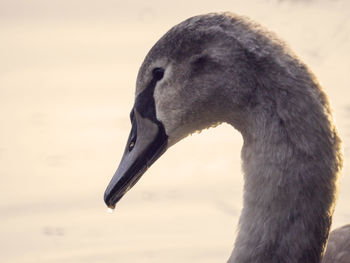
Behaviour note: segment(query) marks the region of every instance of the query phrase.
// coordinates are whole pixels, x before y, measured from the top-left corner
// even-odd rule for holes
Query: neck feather
[[[317,84],[314,84],[313,89],[309,96],[288,93],[290,98],[284,100],[281,94],[274,94],[273,106],[269,107],[264,106],[256,111],[254,117],[247,117],[249,128],[243,129],[244,145],[242,151],[243,168],[245,176],[244,193],[244,204],[240,219],[238,234],[234,250],[228,262],[243,263],[261,262],[278,263],[318,263],[323,254],[327,241],[331,223],[336,192],[336,185],[337,173],[341,167],[340,142],[332,123],[327,100]],[[284,104],[278,105],[281,98]],[[293,104],[298,101],[298,105]]]

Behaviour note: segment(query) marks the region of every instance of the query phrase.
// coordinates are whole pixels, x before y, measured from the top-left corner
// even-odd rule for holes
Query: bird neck
[[[267,113],[259,110],[254,120],[247,118],[250,126],[242,132],[244,140],[241,156],[243,161],[244,181],[244,200],[235,247],[229,260],[230,263],[267,263],[306,263],[319,263],[326,245],[331,224],[336,190],[336,176],[341,166],[341,157],[339,153],[339,140],[327,112],[328,103],[324,102],[318,110],[316,106],[308,111],[289,112],[295,105],[284,104],[286,110],[282,112],[277,108]],[[311,107],[315,106],[312,101],[307,104]]]

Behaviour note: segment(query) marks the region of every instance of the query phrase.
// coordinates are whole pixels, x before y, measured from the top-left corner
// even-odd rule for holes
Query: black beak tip
[[[115,191],[109,189],[109,187],[108,187],[105,192],[104,195],[104,201],[108,208],[113,209],[114,209],[116,205],[124,195],[124,193],[115,193]]]
[[[104,201],[108,208],[114,209],[115,207],[115,203],[112,202],[112,200],[111,196],[108,192],[107,190],[104,194]]]

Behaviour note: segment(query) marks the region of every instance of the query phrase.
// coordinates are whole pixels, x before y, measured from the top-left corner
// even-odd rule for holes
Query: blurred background
[[[132,107],[136,74],[148,50],[172,26],[191,16],[216,11],[229,11],[250,17],[278,34],[313,70],[330,98],[338,127],[344,143],[345,159],[349,161],[350,131],[350,98],[349,94],[350,44],[350,2],[346,0],[283,1],[271,0],[167,1],[151,0],[147,1],[37,0],[0,0],[0,116],[1,126],[0,151],[0,261],[5,263],[82,262],[226,262],[232,250],[239,213],[241,208],[243,183],[240,164],[241,135],[227,125],[191,136],[173,147],[149,169],[139,182],[123,199],[112,214],[108,214],[103,199],[103,193],[120,160],[129,131],[129,113]],[[334,218],[333,228],[350,222],[350,188],[349,168],[345,166],[341,180],[341,188]]]

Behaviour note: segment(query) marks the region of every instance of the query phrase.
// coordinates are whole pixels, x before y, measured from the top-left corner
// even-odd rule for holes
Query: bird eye
[[[158,68],[154,68],[152,72],[153,76],[153,78],[157,80],[158,81],[162,79],[164,75],[164,69],[162,68],[156,67]]]

